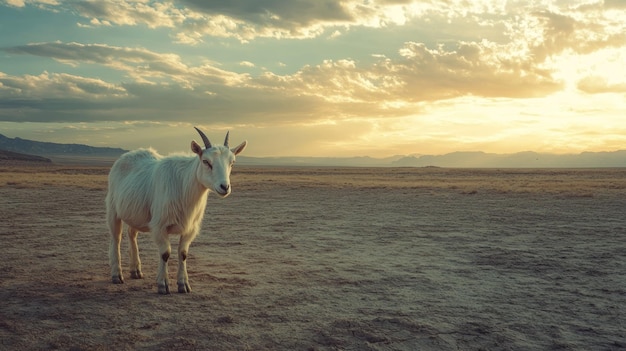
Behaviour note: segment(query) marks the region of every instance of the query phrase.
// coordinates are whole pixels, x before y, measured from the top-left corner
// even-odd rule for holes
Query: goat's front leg
[[[190,293],[191,291],[188,276],[186,262],[187,257],[190,244],[195,236],[195,234],[189,234],[185,235],[181,235],[180,238],[178,250],[178,272],[177,277],[178,293]]]
[[[163,230],[160,230],[154,233],[156,244],[157,242],[159,253],[159,261],[157,275],[157,286],[159,294],[170,294],[169,287],[167,263],[171,253],[171,247],[167,231],[164,227]]]

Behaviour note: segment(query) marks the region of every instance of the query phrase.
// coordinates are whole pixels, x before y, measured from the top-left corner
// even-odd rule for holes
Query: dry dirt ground
[[[145,279],[135,281],[128,276],[128,255],[124,255],[125,285],[111,285],[107,255],[108,235],[104,219],[107,167],[11,165],[0,166],[0,349],[5,350],[567,350],[620,350],[626,347],[626,169],[597,170],[484,170],[436,169],[236,168],[232,176],[233,194],[225,200],[210,196],[202,233],[191,246],[188,263],[192,294],[157,295],[155,278],[158,253],[149,233],[139,236]],[[170,282],[175,282],[176,255],[170,261]]]

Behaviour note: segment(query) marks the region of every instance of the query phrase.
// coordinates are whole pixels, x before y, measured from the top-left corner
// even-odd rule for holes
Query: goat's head
[[[229,146],[229,133],[227,132],[223,146],[213,146],[202,131],[194,127],[200,135],[205,145],[205,150],[194,140],[191,144],[192,151],[199,156],[199,163],[197,171],[197,176],[200,183],[205,187],[223,197],[227,196],[231,193],[230,179],[230,175],[236,156],[244,150],[247,144],[247,140],[232,149]]]

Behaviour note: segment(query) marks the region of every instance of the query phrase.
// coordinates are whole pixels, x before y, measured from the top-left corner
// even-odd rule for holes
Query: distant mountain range
[[[25,154],[9,151],[4,150],[0,150],[0,161],[24,161],[28,162],[47,163],[53,162],[49,159],[44,157],[33,155]]]
[[[406,167],[419,167],[432,166],[445,167],[474,168],[575,168],[598,167],[626,167],[626,150],[609,152],[585,152],[578,154],[550,154],[531,152],[524,152],[509,154],[498,154],[479,152],[457,152],[435,156],[431,155],[413,156],[404,157],[393,162],[391,166]]]
[[[307,166],[356,167],[384,167],[393,166],[395,161],[407,157],[402,155],[385,158],[359,157],[259,157],[237,156],[237,163],[246,165],[289,166]]]
[[[438,167],[461,168],[577,168],[600,167],[626,167],[626,150],[608,152],[585,152],[578,154],[568,154],[562,155],[531,152],[524,152],[509,154],[497,154],[481,152],[457,152],[441,155],[431,155],[397,156],[386,158],[356,157],[346,158],[305,157],[280,157],[272,158],[238,157],[238,163],[254,165],[313,166],[396,167]]]
[[[321,166],[344,167],[445,167],[468,168],[576,168],[599,167],[626,167],[626,150],[609,152],[585,152],[578,154],[568,154],[562,155],[531,152],[524,152],[509,154],[499,154],[480,152],[455,152],[443,155],[399,155],[387,158],[355,157],[257,157],[238,156],[238,163],[244,165],[269,166]],[[109,164],[126,150],[120,148],[96,147],[80,144],[64,144],[36,141],[17,138],[8,138],[0,133],[0,150],[18,153],[48,157],[56,162],[65,163],[71,163],[78,161],[83,163],[96,162],[100,164]]]
[[[65,144],[48,142],[44,142],[22,139],[18,137],[14,138],[8,138],[0,133],[0,150],[10,151],[25,154],[37,155],[46,157],[53,156],[84,156],[107,157],[116,157],[127,151],[120,148],[100,147],[96,147],[80,144]]]

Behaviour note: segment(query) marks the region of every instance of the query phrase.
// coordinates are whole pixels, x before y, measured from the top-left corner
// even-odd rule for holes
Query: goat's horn
[[[207,136],[200,130],[196,127],[194,127],[200,135],[205,145],[205,148],[208,149],[212,147],[212,146]]]
[[[228,145],[229,143],[229,132],[228,130],[225,138],[224,145],[226,147],[230,146]]]

